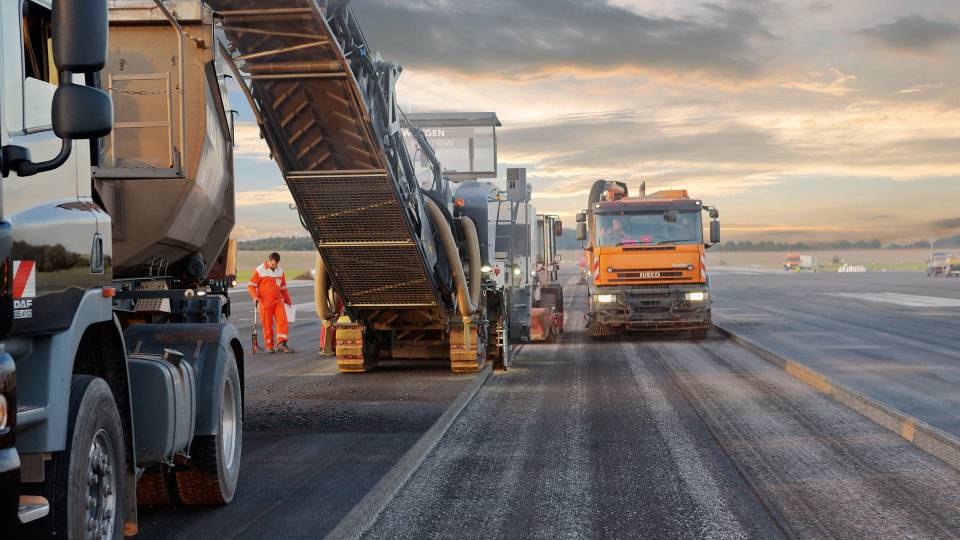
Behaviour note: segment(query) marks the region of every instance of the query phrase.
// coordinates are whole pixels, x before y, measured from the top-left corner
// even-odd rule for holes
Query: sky
[[[398,87],[399,101],[406,111],[495,111],[504,125],[498,131],[499,168],[526,167],[536,209],[564,216],[572,227],[574,214],[585,206],[588,187],[598,178],[623,180],[633,187],[646,180],[648,190],[682,188],[720,210],[724,240],[819,241],[873,239],[894,242],[960,235],[960,1],[946,0],[355,0],[351,3],[371,47],[405,66]],[[237,232],[242,239],[302,233],[289,196],[247,110],[238,125]],[[232,97],[234,108],[246,108],[237,92]]]

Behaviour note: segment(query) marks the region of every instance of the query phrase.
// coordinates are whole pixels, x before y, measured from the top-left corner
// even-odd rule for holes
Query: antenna
[[[642,198],[646,197],[646,182],[644,181],[640,183],[639,192],[639,197]]]

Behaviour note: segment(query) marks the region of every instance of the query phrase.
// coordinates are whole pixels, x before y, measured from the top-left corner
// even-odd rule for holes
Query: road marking
[[[926,307],[931,308],[954,307],[960,307],[960,299],[939,297],[923,296],[885,292],[883,293],[825,293],[833,296],[864,300],[873,302],[884,303],[908,307]]]

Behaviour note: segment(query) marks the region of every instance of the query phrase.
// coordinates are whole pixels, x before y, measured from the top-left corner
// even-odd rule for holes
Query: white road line
[[[911,295],[886,292],[881,293],[824,293],[833,296],[869,301],[909,307],[931,308],[960,307],[960,299],[956,298],[938,297]]]

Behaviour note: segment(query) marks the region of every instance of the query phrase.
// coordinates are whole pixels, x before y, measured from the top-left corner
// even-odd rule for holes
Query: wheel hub
[[[89,464],[86,482],[88,487],[86,505],[87,514],[86,533],[86,538],[95,540],[112,538],[116,517],[116,490],[117,475],[115,469],[116,458],[113,454],[114,447],[109,434],[101,428],[93,437],[89,451]]]

